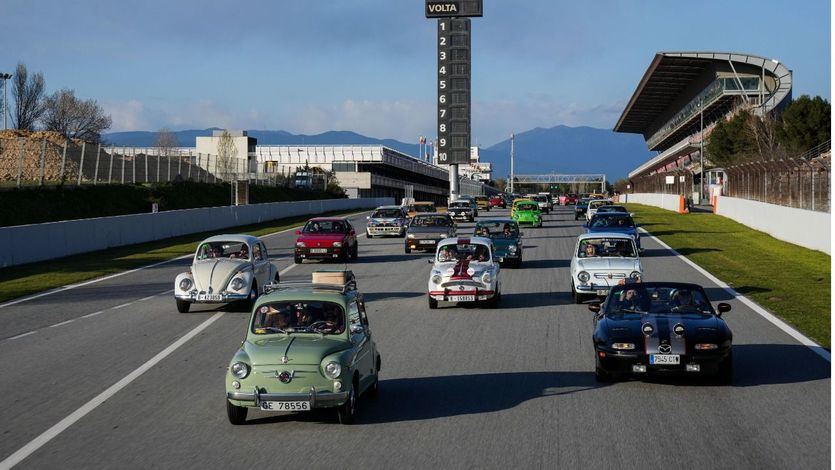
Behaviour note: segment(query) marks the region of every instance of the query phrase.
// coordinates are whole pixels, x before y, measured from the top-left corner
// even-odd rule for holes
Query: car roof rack
[[[344,294],[351,291],[356,291],[357,289],[356,281],[353,279],[342,285],[330,283],[317,283],[306,281],[283,281],[278,283],[272,282],[265,285],[264,292],[267,294],[278,291],[285,290],[305,288],[319,290],[328,290]]]

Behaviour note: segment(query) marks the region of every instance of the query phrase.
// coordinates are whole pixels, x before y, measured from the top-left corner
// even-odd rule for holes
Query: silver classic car
[[[409,254],[413,250],[430,251],[434,252],[437,245],[440,240],[454,236],[456,232],[455,225],[451,218],[448,214],[440,213],[430,213],[426,214],[419,214],[412,218],[406,233],[405,248],[405,253]]]
[[[371,215],[367,217],[366,232],[368,238],[372,238],[375,236],[393,236],[400,237],[404,236],[409,220],[406,210],[401,206],[379,206]]]
[[[208,238],[199,244],[189,271],[179,274],[175,279],[174,294],[178,311],[182,313],[188,312],[192,303],[221,304],[236,302],[246,303],[249,309],[269,282],[279,282],[279,275],[275,266],[270,263],[266,247],[259,238],[247,235],[218,235]]]
[[[490,239],[482,237],[457,237],[444,239],[439,243],[434,260],[429,260],[433,265],[428,282],[428,303],[430,309],[437,309],[439,301],[450,302],[480,302],[492,307],[498,306],[501,298],[501,284],[499,264],[493,254],[494,248]]]
[[[606,296],[611,287],[628,282],[640,281],[643,275],[642,266],[638,256],[638,250],[631,235],[620,233],[592,233],[579,235],[570,266],[573,296],[575,303],[582,303],[586,296]]]

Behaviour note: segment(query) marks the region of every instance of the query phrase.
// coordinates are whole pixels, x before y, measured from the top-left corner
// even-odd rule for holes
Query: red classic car
[[[578,198],[577,194],[564,194],[566,195],[561,195],[559,198],[559,203],[564,206],[567,205],[573,205],[577,203]]]
[[[294,259],[296,264],[302,263],[304,259],[333,259],[345,261],[358,258],[358,246],[356,232],[351,223],[345,218],[312,218],[305,225],[302,230],[296,232],[298,236],[295,245]]]
[[[500,195],[495,195],[491,197],[490,196],[489,203],[490,207],[493,207],[506,208],[506,204],[504,198]]]

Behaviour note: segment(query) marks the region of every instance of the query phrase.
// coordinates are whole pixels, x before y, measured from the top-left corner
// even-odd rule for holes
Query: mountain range
[[[604,173],[610,182],[624,177],[632,170],[653,156],[640,135],[614,133],[610,130],[583,126],[573,127],[560,125],[550,128],[535,128],[515,135],[515,173],[521,174],[574,173]],[[347,131],[330,131],[315,135],[293,134],[285,131],[249,130],[248,135],[257,139],[259,145],[382,145],[413,156],[419,155],[418,143],[406,143],[393,139],[378,139]],[[510,138],[488,147],[480,148],[480,160],[493,163],[493,178],[506,178],[510,171]],[[155,145],[157,133],[150,131],[130,131],[104,134],[104,140],[113,145],[142,147]],[[214,129],[174,131],[179,146],[190,147],[195,145],[195,138],[199,136],[210,136]]]

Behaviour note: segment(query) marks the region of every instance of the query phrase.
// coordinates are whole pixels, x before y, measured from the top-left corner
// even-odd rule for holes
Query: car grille
[[[597,279],[619,279],[626,278],[626,274],[624,273],[595,273],[594,276]]]

